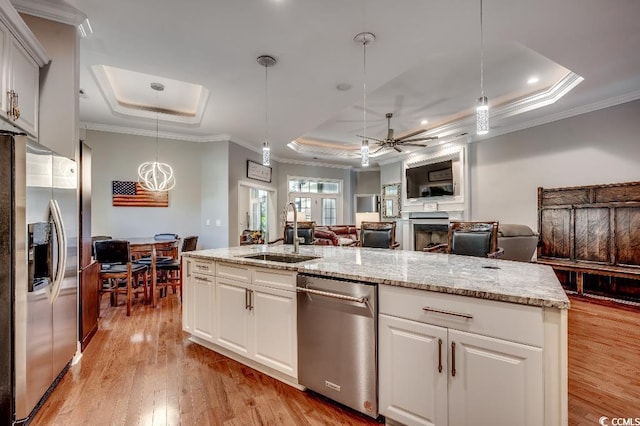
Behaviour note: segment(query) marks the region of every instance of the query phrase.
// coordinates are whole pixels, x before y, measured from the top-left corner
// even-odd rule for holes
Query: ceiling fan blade
[[[374,154],[375,154],[380,151],[386,148],[383,144],[382,146],[381,146],[376,150],[371,153]]]
[[[422,145],[414,143],[402,143],[402,146],[408,146],[419,147],[424,148],[428,146],[426,145]]]
[[[399,147],[395,146],[393,146],[393,149],[397,151],[398,152],[402,152],[402,151]]]
[[[436,136],[432,136],[430,137],[426,137],[410,139],[405,139],[397,140],[398,143],[414,142],[427,141],[440,139]]]
[[[369,140],[371,140],[382,143],[386,143],[386,141],[378,139],[371,137],[365,137],[361,135],[356,135],[357,137]]]
[[[423,129],[421,129],[405,135],[404,135],[396,139],[399,141],[411,138],[422,133],[426,132],[427,131]]]

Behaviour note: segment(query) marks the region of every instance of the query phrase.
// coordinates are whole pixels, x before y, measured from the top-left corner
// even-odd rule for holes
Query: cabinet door
[[[542,349],[478,335],[453,330],[449,330],[449,349],[451,357],[449,372],[449,424],[460,425],[517,425],[530,426],[543,424],[544,406],[543,402]],[[452,370],[455,365],[455,376]]]
[[[223,278],[216,278],[216,313],[217,343],[221,346],[225,347],[235,352],[245,356],[249,356],[249,317],[248,313],[249,297],[248,290],[244,284]]]
[[[0,59],[1,65],[0,73],[1,71],[0,92],[0,114],[2,118],[7,118],[8,99],[7,92],[10,90],[9,85],[9,73],[10,69],[9,64],[10,57],[9,56],[9,41],[11,37],[8,29],[0,21]]]
[[[379,315],[379,398],[381,414],[407,425],[447,425],[447,329],[417,322],[384,315]]]
[[[293,377],[297,377],[297,347],[296,304],[295,293],[291,291],[264,288],[259,286],[253,286],[251,298],[251,321],[253,329],[252,336],[253,343],[252,347],[253,357],[256,361]]]
[[[193,321],[192,334],[210,341],[214,341],[214,321],[215,291],[215,279],[211,276],[195,273],[191,273],[190,282],[192,290],[191,299],[193,303]]]
[[[10,68],[8,76],[9,77],[8,90],[13,90],[18,96],[18,104],[20,112],[19,118],[15,121],[11,120],[14,124],[33,136],[37,138],[38,130],[39,81],[39,67],[20,44],[15,39],[11,39],[9,50],[9,64]],[[2,96],[7,96],[6,91]]]
[[[193,333],[193,319],[194,315],[193,302],[193,291],[194,281],[191,273],[193,265],[192,261],[185,257],[183,257],[181,270],[182,276],[182,324],[183,330],[189,333]]]

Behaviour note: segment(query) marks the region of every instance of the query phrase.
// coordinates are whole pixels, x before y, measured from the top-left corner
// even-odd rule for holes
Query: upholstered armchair
[[[359,246],[364,247],[380,248],[395,249],[401,245],[395,241],[396,222],[366,222],[362,221],[361,226],[360,239]]]
[[[498,226],[498,222],[473,222],[453,221],[449,223],[448,238],[448,243],[425,248],[424,252],[434,252],[443,251],[450,254],[495,258],[499,257],[504,251],[497,246]]]
[[[315,231],[316,221],[299,221],[297,224],[297,228],[298,238],[304,239],[299,244],[306,245],[315,244]],[[283,242],[285,244],[293,244],[293,239],[294,223],[289,221],[285,222],[283,237],[269,242],[271,244],[279,242]]]

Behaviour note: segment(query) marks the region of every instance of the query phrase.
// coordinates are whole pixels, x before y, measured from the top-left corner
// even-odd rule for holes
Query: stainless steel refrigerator
[[[27,140],[27,136],[0,131],[0,346],[0,424],[21,424],[28,421],[67,369],[76,351],[78,339],[77,314],[77,276],[78,272],[77,257],[77,171],[75,162],[57,154],[45,147]]]

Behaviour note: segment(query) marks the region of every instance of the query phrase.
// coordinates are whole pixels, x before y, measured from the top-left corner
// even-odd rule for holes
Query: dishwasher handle
[[[297,292],[307,293],[332,298],[364,304],[368,303],[368,297],[357,297],[345,295],[329,292],[302,287],[296,287]]]

